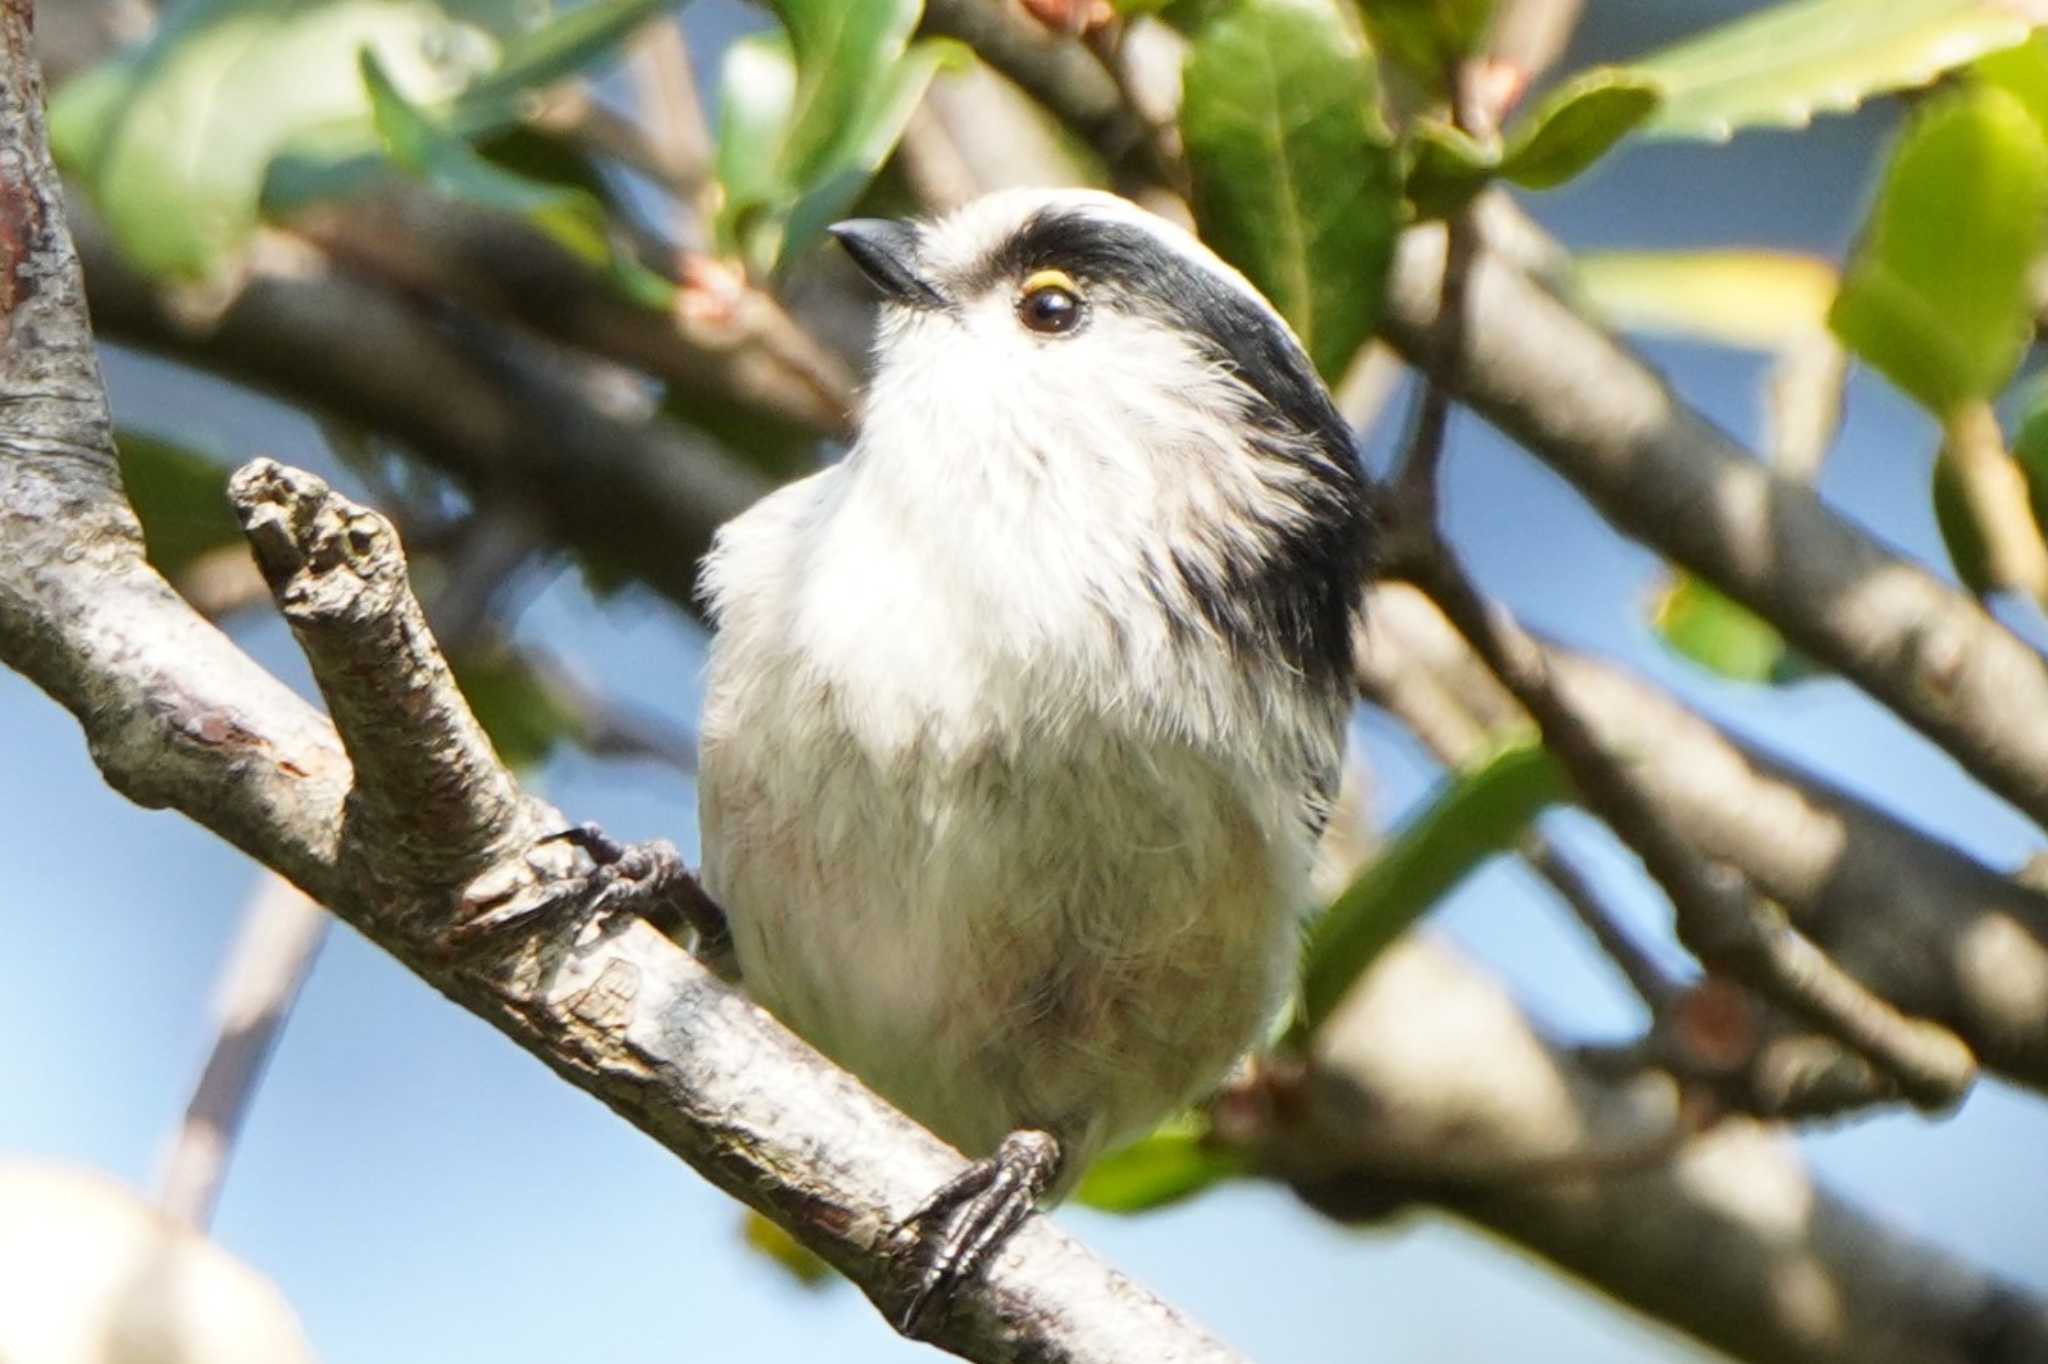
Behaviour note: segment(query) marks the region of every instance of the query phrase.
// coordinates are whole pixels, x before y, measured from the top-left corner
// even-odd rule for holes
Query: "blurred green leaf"
[[[502,759],[510,767],[521,770],[535,767],[546,760],[560,742],[578,736],[581,721],[572,708],[564,704],[530,662],[503,643],[489,643],[451,654],[450,667],[463,694]]]
[[[1243,1162],[1231,1153],[1208,1144],[1200,1125],[1183,1122],[1169,1125],[1133,1143],[1103,1155],[1088,1169],[1073,1195],[1078,1203],[1103,1211],[1122,1214],[1138,1213],[1180,1202],[1243,1172]]]
[[[2048,225],[2048,142],[2016,98],[1997,88],[1979,85],[1937,96],[1915,114],[1892,159],[1864,243],[1846,275],[1830,316],[1830,325],[1851,350],[1936,414],[1944,416],[1962,402],[1991,397],[2009,379],[2031,329],[2032,309],[2027,282]]]
[[[753,1251],[772,1260],[806,1288],[815,1288],[831,1281],[836,1273],[829,1264],[799,1242],[780,1226],[750,1208],[745,1212],[742,1231],[744,1243]]]
[[[1931,473],[1932,506],[1941,536],[1959,580],[1977,596],[1985,596],[1994,590],[1987,544],[1969,504],[1960,474],[1952,457],[1945,450],[1936,456]]]
[[[123,488],[143,527],[148,560],[164,577],[174,579],[196,560],[213,551],[247,543],[224,491],[229,470],[225,463],[183,445],[149,434],[123,429],[116,432],[116,445]]]
[[[592,0],[561,13],[506,43],[496,65],[466,88],[452,113],[453,126],[472,134],[508,125],[518,117],[518,100],[530,92],[579,73],[606,54],[648,18],[679,6],[687,0]]]
[[[1323,376],[1333,383],[1377,323],[1401,211],[1398,168],[1390,137],[1378,113],[1375,67],[1333,6],[1313,0],[1247,0],[1206,22],[1193,39],[1185,70],[1181,125],[1193,178],[1195,213],[1206,240],[1251,279],[1290,323]]]
[[[619,292],[645,306],[661,310],[672,302],[675,288],[615,245],[606,206],[585,188],[531,179],[489,162],[462,139],[437,126],[399,92],[369,49],[361,52],[361,77],[368,91],[374,123],[387,154],[396,165],[424,180],[439,192],[528,221],[574,255],[607,272]]]
[[[146,45],[81,73],[58,92],[51,107],[52,139],[63,167],[88,188],[124,254],[148,274],[207,276],[248,239],[263,213],[354,190],[379,170],[370,112],[356,54],[370,49],[395,89],[466,134],[503,127],[518,115],[516,95],[582,68],[638,21],[664,7],[658,0],[596,0],[533,28],[517,20],[537,7],[502,0],[190,0],[174,8]],[[284,184],[268,184],[275,169]]]
[[[1760,249],[1586,252],[1574,259],[1573,279],[1585,300],[1608,322],[1628,330],[1674,336],[1760,351],[1781,350],[1827,332],[1827,315],[1838,286],[1838,274],[1828,262],[1815,256]]]
[[[1931,470],[1932,505],[1944,543],[1959,580],[1980,597],[1995,590],[1986,542],[1971,507],[1955,462],[1944,444]],[[2030,507],[2037,524],[2048,529],[2048,375],[2037,375],[2019,395],[2017,428],[2009,450],[2026,484]]]
[[[365,106],[355,53],[372,48],[411,98],[446,98],[494,58],[496,43],[484,30],[458,21],[426,0],[335,0],[270,4],[264,0],[198,0],[175,9],[144,49],[65,87],[52,106],[51,119],[70,171],[88,187],[124,254],[147,273],[198,276],[211,272],[256,227],[262,180],[275,152],[303,132],[360,115]]]
[[[1477,50],[1487,35],[1495,7],[1495,0],[1359,0],[1359,12],[1375,50],[1416,77],[1425,89],[1443,96],[1449,92],[1457,62]]]
[[[1531,820],[1547,806],[1568,797],[1564,773],[1540,743],[1532,739],[1504,747],[1486,759],[1452,775],[1334,901],[1312,927],[1304,952],[1302,1021],[1310,1030],[1320,1025],[1351,986],[1384,949],[1489,856],[1511,850]]]
[[[2021,101],[2038,126],[2048,132],[2048,35],[2038,34],[2031,39],[1985,57],[1977,62],[1973,72],[1977,78],[2005,90]]]
[[[1666,101],[1645,129],[1651,136],[1726,139],[1746,127],[1804,127],[1816,113],[1847,113],[1874,95],[1926,85],[1946,71],[2022,41],[2045,16],[2035,0],[1791,0],[1689,38],[1633,64],[1634,70],[1661,83]]]
[[[933,76],[943,67],[971,61],[968,49],[947,40],[910,41],[922,12],[922,0],[776,0],[783,32],[741,39],[728,50],[721,78],[718,167],[722,199],[715,226],[721,243],[761,275],[818,241],[826,227],[854,201],[889,154]]]
[[[1492,178],[1502,177],[1531,189],[1551,189],[1583,172],[1655,110],[1660,96],[1656,85],[1621,68],[1603,67],[1589,70],[1558,87],[1512,126],[1498,149],[1481,143],[1455,128],[1433,120],[1419,120],[1413,128],[1407,192],[1418,213],[1426,217],[1444,216],[1462,206]]]
[[[1547,190],[1581,173],[1655,110],[1661,98],[1657,85],[1621,68],[1606,67],[1589,70],[1559,86],[1509,129],[1499,173],[1526,188]]]
[[[1675,652],[1719,676],[1742,682],[1784,684],[1812,675],[1814,669],[1788,645],[1776,628],[1745,606],[1725,596],[1710,584],[1682,572],[1675,572],[1652,606],[1652,627]]]

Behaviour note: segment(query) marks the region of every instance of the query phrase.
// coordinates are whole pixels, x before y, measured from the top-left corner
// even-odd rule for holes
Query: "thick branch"
[[[1480,215],[1483,240],[1471,263],[1465,303],[1468,322],[1453,356],[1437,360],[1444,234],[1440,228],[1411,229],[1402,239],[1383,330],[1394,346],[1575,483],[1622,531],[1655,546],[1769,619],[1803,650],[1840,671],[1941,745],[1980,780],[2041,823],[2048,819],[2048,663],[1965,597],[1886,549],[1831,511],[1811,488],[1776,475],[1678,399],[1635,353],[1581,317],[1505,258],[1497,215]]]
[[[1975,1364],[2048,1358],[2048,1308],[2024,1291],[1881,1225],[1814,1181],[1789,1140],[1743,1118],[1671,1145],[1686,1123],[1676,1088],[1656,1076],[1601,1080],[1537,1033],[1499,987],[1438,947],[1410,938],[1390,949],[1321,1030],[1304,1090],[1275,1106],[1261,1153],[1318,1207],[1337,1216],[1376,1216],[1415,1198],[1435,1203],[1537,1250],[1622,1301],[1741,1359],[1789,1364]]]
[[[446,918],[463,886],[408,879],[465,871],[507,851],[490,875],[511,880],[536,874],[493,809],[523,833],[556,818],[486,768],[415,613],[384,527],[316,494],[310,482],[244,480],[267,560],[336,633],[313,649],[329,688],[374,652],[359,641],[383,639],[395,685],[386,714],[354,713],[352,739],[374,733],[457,757],[447,789],[426,764],[394,756],[359,775],[385,789],[343,803],[356,777],[329,723],[192,613],[143,562],[139,531],[118,490],[109,427],[54,171],[48,163],[24,6],[10,0],[0,15],[0,268],[7,335],[0,367],[0,655],[74,712],[110,782],[147,803],[177,807],[280,870],[451,996],[676,1151],[715,1183],[783,1223],[880,1301],[894,1304],[903,1289],[886,1232],[961,1161],[642,923],[587,946],[557,944],[507,979],[482,979],[422,950],[417,928]],[[938,1330],[946,1348],[983,1360],[1226,1361],[1234,1356],[1041,1220],[1020,1233]],[[408,789],[429,799],[445,844],[377,865],[391,874],[375,883],[358,874],[381,850],[349,836],[403,814],[386,798]],[[376,692],[381,672],[344,686],[353,704]]]
[[[1986,1065],[2035,1088],[2048,1088],[2048,899],[1870,804],[1735,740],[1651,684],[1600,661],[1546,644],[1547,673],[1608,753],[1626,756],[1630,779],[1706,856],[1731,864],[1792,915],[1799,928],[1870,987],[1911,1013],[1943,1022],[1969,1043]],[[1425,737],[1454,760],[1498,731],[1527,725],[1527,719],[1431,604],[1410,587],[1391,584],[1374,589],[1366,609],[1365,686],[1403,715],[1439,715]]]

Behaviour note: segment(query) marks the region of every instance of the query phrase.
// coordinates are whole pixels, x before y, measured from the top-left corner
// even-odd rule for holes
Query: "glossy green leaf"
[[[2048,14],[2040,0],[1789,0],[1686,40],[1633,64],[1634,70],[1661,83],[1667,98],[1645,131],[1654,136],[1725,139],[1748,127],[1803,127],[1817,114],[1850,112],[1871,96],[1928,84],[1947,71],[2022,41]]]
[[[1186,1200],[1220,1182],[1243,1173],[1243,1163],[1238,1157],[1209,1143],[1197,1124],[1173,1124],[1099,1158],[1088,1170],[1073,1195],[1079,1203],[1102,1211],[1125,1214],[1147,1211]]]
[[[124,429],[116,432],[116,446],[124,492],[142,524],[148,560],[164,577],[174,579],[196,560],[218,549],[243,546],[246,542],[226,495],[227,464],[183,445],[156,436]]]
[[[530,179],[487,161],[465,141],[437,125],[398,91],[371,51],[361,53],[361,74],[370,99],[373,123],[392,162],[447,195],[528,221],[569,251],[608,273],[621,293],[654,309],[672,303],[674,286],[639,264],[629,253],[616,247],[605,205],[585,188]]]
[[[1740,348],[1775,352],[1827,331],[1827,315],[1839,285],[1835,268],[1819,257],[1770,250],[1719,249],[1693,251],[1587,252],[1574,259],[1573,278],[1582,298],[1604,319],[1627,330],[1680,337]]]
[[[1891,161],[1865,241],[1847,274],[1830,316],[1831,326],[1853,352],[1939,416],[1965,401],[1992,397],[2010,377],[2030,332],[2033,313],[2027,277],[2043,246],[2048,219],[2048,143],[2016,97],[1981,84],[1939,96],[1916,113]]]
[[[1426,217],[1444,216],[1460,207],[1494,177],[1504,178],[1531,189],[1550,189],[1582,173],[1653,112],[1660,98],[1656,85],[1620,68],[1591,69],[1560,86],[1512,125],[1498,149],[1481,143],[1455,128],[1432,120],[1418,121],[1412,130],[1407,192],[1418,213]]]
[[[1246,0],[1206,22],[1194,37],[1185,70],[1181,126],[1193,180],[1195,213],[1206,241],[1257,285],[1293,327],[1319,371],[1334,383],[1378,321],[1401,210],[1396,156],[1379,114],[1374,63],[1332,6],[1315,0]]]
[[[1359,11],[1375,51],[1402,66],[1428,90],[1444,95],[1449,91],[1458,61],[1476,51],[1485,38],[1495,9],[1495,0],[1359,0]]]
[[[886,159],[936,71],[971,59],[965,47],[944,40],[910,41],[922,12],[922,0],[868,0],[856,5],[834,0],[777,0],[783,32],[742,39],[729,49],[721,78],[718,165],[722,197],[716,227],[721,244],[760,274],[816,243],[826,226],[851,204]]]
[[[1330,905],[1311,929],[1303,956],[1302,1021],[1310,1030],[1319,1025],[1378,954],[1491,855],[1511,850],[1531,820],[1547,806],[1568,797],[1563,772],[1540,743],[1530,740],[1503,748],[1484,761],[1453,775]]]
[[[1772,624],[1702,580],[1677,572],[1652,606],[1652,626],[1660,637],[1676,652],[1709,671],[1732,680],[1754,683],[1787,683],[1813,674],[1812,666],[1794,652]]]

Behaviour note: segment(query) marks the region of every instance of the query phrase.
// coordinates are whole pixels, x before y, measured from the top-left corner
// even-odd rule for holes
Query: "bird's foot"
[[[913,1239],[912,1251],[920,1265],[917,1287],[896,1325],[903,1334],[914,1338],[934,1307],[939,1307],[993,1255],[1049,1191],[1058,1176],[1062,1155],[1057,1139],[1043,1131],[1023,1129],[1007,1135],[992,1156],[977,1161],[932,1194],[896,1227],[896,1237]]]
[[[619,843],[594,824],[586,824],[542,837],[536,846],[564,842],[584,852],[592,864],[588,871],[546,878],[498,896],[486,888],[474,889],[465,897],[468,914],[440,936],[438,945],[451,956],[470,957],[514,936],[557,924],[571,915],[581,922],[637,916],[670,936],[685,926],[696,929],[700,953],[723,954],[730,942],[724,913],[704,892],[672,843],[662,839],[629,845]]]

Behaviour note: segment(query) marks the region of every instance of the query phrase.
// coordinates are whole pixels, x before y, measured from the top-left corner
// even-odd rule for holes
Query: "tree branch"
[[[1705,856],[1731,864],[1792,915],[1798,927],[1871,988],[1913,1014],[1938,1020],[1957,1032],[1990,1068],[2038,1089],[2048,1089],[2048,899],[1876,807],[1732,738],[1653,685],[1604,662],[1545,643],[1547,673],[1607,752],[1626,756],[1630,779]],[[1431,745],[1487,743],[1487,733],[1527,725],[1528,719],[1428,601],[1412,588],[1390,583],[1373,589],[1367,602],[1362,684],[1403,716],[1415,713],[1405,694],[1420,691],[1451,717],[1424,731]]]
[[[448,759],[449,767],[390,753],[357,773],[329,723],[193,613],[144,563],[139,529],[121,496],[78,274],[44,137],[24,4],[5,0],[0,18],[0,161],[19,171],[0,179],[0,317],[8,333],[0,358],[0,653],[76,715],[108,780],[145,804],[179,808],[282,872],[444,991],[688,1160],[716,1184],[778,1220],[886,1305],[909,1287],[893,1256],[888,1230],[961,1161],[642,923],[592,944],[551,943],[501,978],[457,970],[423,950],[418,929],[447,921],[465,886],[441,878],[486,867],[486,880],[516,881],[540,874],[526,844],[561,821],[494,769],[403,588],[396,546],[378,521],[273,466],[242,481],[260,552],[311,636],[315,663],[359,740],[372,733]],[[1033,1219],[937,1330],[944,1347],[981,1360],[1226,1361],[1234,1356],[1042,1220]],[[403,788],[427,798],[436,840],[410,838],[394,857],[363,833],[407,835],[404,810],[384,798]],[[375,639],[399,652],[378,661]]]
[[[1482,239],[1470,263],[1464,327],[1456,351],[1439,360],[1439,298],[1445,251],[1442,228],[1410,229],[1401,240],[1382,330],[1398,350],[1572,481],[1622,532],[1651,544],[1770,620],[1807,654],[1834,667],[1946,749],[1979,780],[2045,826],[2048,819],[2048,663],[1964,596],[1887,550],[1829,509],[1810,487],[1778,476],[1688,407],[1628,348],[1581,317],[1507,259],[1521,248],[1503,236],[1498,213],[1478,216]],[[1542,237],[1524,223],[1519,234]]]
[[[2048,1308],[2024,1290],[1889,1229],[1814,1181],[1789,1140],[1748,1119],[1729,1119],[1690,1137],[1678,1087],[1652,1074],[1603,1080],[1539,1034],[1499,987],[1444,950],[1412,936],[1389,949],[1318,1032],[1312,1065],[1296,1090],[1279,1097],[1248,1137],[1260,1158],[1320,1209],[1343,1220],[1375,1219],[1420,1198],[1530,1247],[1621,1301],[1738,1358],[1768,1364],[1978,1364],[2048,1358]]]

